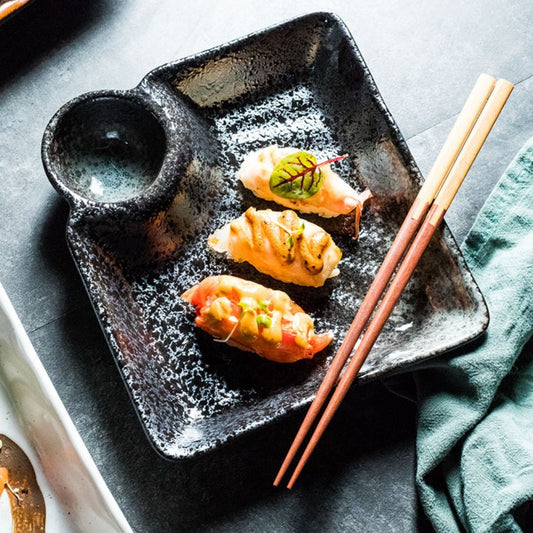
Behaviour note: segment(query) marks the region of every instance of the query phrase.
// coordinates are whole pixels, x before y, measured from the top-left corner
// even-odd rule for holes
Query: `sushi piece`
[[[294,148],[281,148],[276,145],[272,145],[263,149],[250,153],[242,164],[238,173],[238,177],[245,187],[251,190],[256,196],[305,213],[315,213],[324,217],[331,217],[351,213],[355,208],[357,225],[364,204],[372,195],[369,190],[359,194],[333,171],[327,163],[318,163],[313,155]],[[291,194],[283,189],[283,178],[274,184],[275,174],[287,176],[284,182],[295,185]],[[331,162],[343,159],[345,155],[329,161]]]
[[[338,264],[342,256],[341,250],[337,247],[328,233],[313,223],[300,219],[294,211],[288,210],[278,212],[270,210],[257,210],[251,207],[242,215],[214,232],[208,239],[209,246],[215,251],[226,254],[236,262],[248,262],[260,271],[284,282],[316,287],[323,286],[326,280],[339,274]]]
[[[229,275],[209,276],[185,292],[182,297],[196,308],[195,324],[221,342],[225,342],[242,350],[253,352],[264,358],[281,363],[289,363],[304,359],[310,359],[318,352],[324,349],[332,340],[332,333],[315,334],[313,320],[284,292],[267,288],[259,284]]]

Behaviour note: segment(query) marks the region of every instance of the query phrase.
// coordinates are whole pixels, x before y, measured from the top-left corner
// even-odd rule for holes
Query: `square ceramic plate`
[[[189,58],[155,69],[133,90],[86,94],[65,105],[52,119],[43,139],[43,158],[49,179],[72,206],[67,229],[68,242],[119,368],[151,442],[166,458],[176,459],[211,450],[249,430],[272,421],[309,403],[417,192],[422,178],[348,30],[335,15],[319,13],[299,18]],[[351,240],[352,218],[323,219],[305,216],[328,230],[342,250],[341,275],[317,290],[284,284],[259,274],[247,264],[235,264],[207,249],[207,235],[251,206],[276,209],[276,205],[257,199],[237,182],[235,175],[246,153],[274,143],[313,151],[320,159],[346,153],[351,156],[335,168],[356,190],[371,189],[375,196],[363,215],[359,240]],[[359,381],[402,370],[475,338],[487,327],[488,317],[484,301],[448,230],[444,227],[435,238],[360,374]],[[333,330],[335,337],[330,347],[312,360],[286,365],[273,363],[216,342],[193,325],[194,312],[178,295],[210,274],[231,273],[285,291],[314,318],[316,331]]]

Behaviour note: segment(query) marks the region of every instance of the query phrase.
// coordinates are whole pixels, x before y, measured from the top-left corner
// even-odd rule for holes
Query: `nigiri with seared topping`
[[[253,352],[269,360],[284,363],[294,362],[303,359],[310,359],[318,352],[324,349],[332,340],[331,332],[315,334],[313,320],[285,292],[270,289],[256,283],[232,276],[221,275],[208,277],[185,292],[181,297],[194,306],[196,311],[195,324],[218,340],[246,351]]]
[[[349,213],[355,210],[357,234],[359,220],[364,204],[373,195],[367,190],[359,194],[330,168],[330,164],[346,157],[342,156],[319,163],[313,154],[289,147],[280,149],[276,144],[248,154],[238,172],[238,177],[245,187],[251,190],[256,196],[305,213],[315,213],[324,217],[333,217]]]
[[[339,274],[337,266],[342,256],[342,252],[336,245],[330,235],[320,227],[308,221],[299,218],[295,212],[290,210],[280,212],[269,210],[257,210],[251,207],[242,215],[214,232],[208,239],[209,246],[215,251],[226,254],[236,262],[249,262],[258,270],[281,281],[300,285],[318,287],[324,285],[326,280]]]

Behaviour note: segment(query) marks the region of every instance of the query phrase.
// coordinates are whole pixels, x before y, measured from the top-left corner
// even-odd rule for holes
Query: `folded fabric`
[[[475,348],[438,359],[415,374],[419,404],[416,481],[422,506],[437,532],[467,531],[476,533],[523,531],[514,514],[524,503],[533,500],[533,343],[531,339],[533,332],[533,137],[524,147],[507,169],[482,209],[462,247],[463,254],[486,299],[490,314],[490,322],[485,336]]]

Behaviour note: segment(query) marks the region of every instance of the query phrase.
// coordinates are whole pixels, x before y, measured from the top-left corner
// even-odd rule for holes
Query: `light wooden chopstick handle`
[[[496,82],[495,87],[465,143],[452,168],[446,181],[437,195],[434,202],[446,212],[457,192],[494,124],[514,87],[508,80],[501,79]]]
[[[467,99],[434,163],[431,168],[417,197],[418,203],[411,216],[417,221],[425,214],[425,207],[433,201],[444,179],[454,162],[494,87],[496,82],[494,78],[487,74],[481,74]]]

